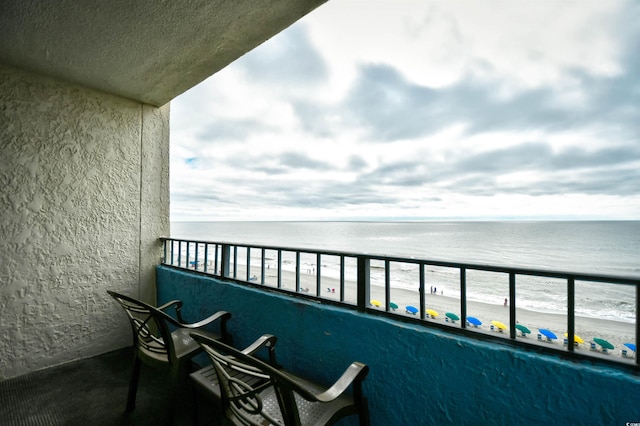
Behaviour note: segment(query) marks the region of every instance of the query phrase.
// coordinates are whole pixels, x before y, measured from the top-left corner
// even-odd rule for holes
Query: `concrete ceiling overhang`
[[[162,105],[199,83],[304,16],[328,0],[108,0],[104,1],[78,0],[2,0],[0,4],[0,63],[38,73],[156,106]]]

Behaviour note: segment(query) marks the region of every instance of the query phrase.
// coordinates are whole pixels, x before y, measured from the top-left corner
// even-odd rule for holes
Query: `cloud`
[[[222,216],[229,214],[307,217],[321,211],[323,216],[425,216],[425,211],[458,217],[470,212],[523,214],[522,197],[537,206],[526,215],[553,215],[553,211],[573,211],[578,215],[596,211],[627,217],[640,208],[637,184],[640,179],[640,55],[635,54],[640,36],[640,4],[629,2],[568,4],[553,2],[508,5],[501,1],[499,10],[455,1],[417,6],[416,13],[409,14],[396,4],[377,2],[365,13],[370,22],[338,28],[342,8],[356,7],[352,2],[336,2],[320,8],[317,22],[312,14],[245,56],[172,104],[172,208],[190,217],[200,209]],[[400,22],[390,18],[402,14]]]
[[[243,73],[246,79],[252,83],[274,85],[279,88],[289,89],[320,84],[328,78],[328,68],[320,54],[310,40],[307,27],[294,25],[263,44],[263,45],[239,59],[234,65],[237,71]]]
[[[437,89],[433,89],[412,83],[402,76],[398,70],[389,64],[362,65],[357,79],[340,108],[352,125],[364,127],[368,140],[381,142],[422,137],[434,134],[456,124],[464,125],[468,135],[497,131],[527,131],[532,130],[548,132],[587,129],[605,131],[612,130],[620,137],[637,137],[639,128],[635,124],[640,118],[640,61],[629,50],[628,61],[624,63],[624,73],[616,77],[596,79],[583,73],[574,74],[577,81],[574,91],[578,92],[580,102],[575,103],[563,101],[564,92],[550,87],[523,90],[506,98],[497,95],[494,87],[472,80]]]
[[[272,126],[259,119],[239,119],[213,117],[198,129],[196,136],[200,142],[209,143],[221,142],[234,143],[245,140],[256,133],[268,132],[276,130],[275,126]]]

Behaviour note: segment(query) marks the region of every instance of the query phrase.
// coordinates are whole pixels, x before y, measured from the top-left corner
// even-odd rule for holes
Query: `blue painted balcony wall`
[[[287,369],[329,385],[334,382],[352,361],[362,361],[372,368],[364,384],[373,425],[406,424],[422,425],[433,424],[571,424],[577,421],[588,424],[623,424],[640,419],[640,378],[610,367],[570,362],[551,355],[542,355],[491,342],[485,342],[441,331],[313,302],[270,291],[252,288],[202,275],[159,266],[157,270],[158,304],[179,298],[185,302],[184,311],[186,318],[198,318],[222,309],[233,313],[228,326],[237,347],[244,347],[264,333],[278,335],[277,358]]]

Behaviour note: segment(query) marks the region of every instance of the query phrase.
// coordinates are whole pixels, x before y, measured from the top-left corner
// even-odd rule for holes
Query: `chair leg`
[[[194,412],[194,402],[192,398],[194,394],[189,384],[188,376],[190,371],[190,361],[186,360],[182,360],[178,365],[173,368],[170,374],[171,379],[172,411],[171,415],[174,425],[194,425],[196,420],[193,416]]]
[[[135,408],[136,397],[139,378],[140,373],[141,361],[137,355],[137,351],[134,351],[134,355],[133,366],[130,379],[127,403],[126,407],[126,411],[129,412],[133,411]]]
[[[360,426],[370,426],[370,420],[368,406],[368,402],[366,398],[362,398],[362,401],[359,414],[359,422]]]

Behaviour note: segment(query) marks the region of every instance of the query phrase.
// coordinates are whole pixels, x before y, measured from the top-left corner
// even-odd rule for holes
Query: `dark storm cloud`
[[[293,26],[279,34],[269,41],[238,60],[235,65],[245,74],[252,83],[266,84],[287,87],[306,86],[321,83],[327,78],[328,73],[327,66],[322,56],[312,44],[305,26]]]

